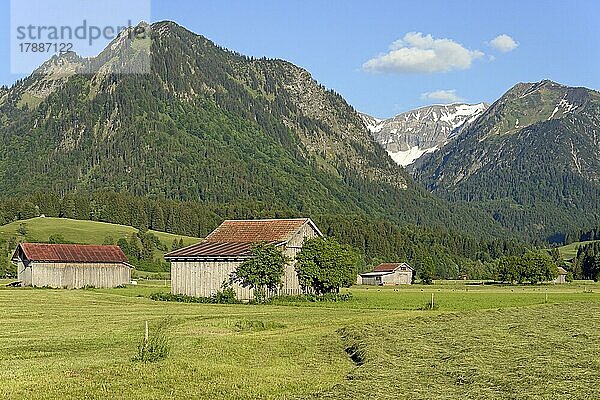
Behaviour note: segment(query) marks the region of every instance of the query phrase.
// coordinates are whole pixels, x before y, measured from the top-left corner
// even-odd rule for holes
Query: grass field
[[[19,236],[17,232],[20,224],[25,224],[28,232],[24,238],[25,241],[36,242],[43,242],[48,241],[49,237],[54,234],[59,234],[63,236],[65,240],[75,243],[84,244],[102,244],[107,236],[112,236],[114,240],[124,237],[128,237],[138,230],[132,227],[101,222],[48,217],[39,217],[31,219],[16,221],[6,225],[0,226],[0,240],[7,240],[13,236]],[[201,239],[190,237],[170,234],[165,232],[151,231],[156,235],[163,244],[170,248],[173,240],[183,238],[184,245],[190,245],[199,241]],[[156,257],[162,257],[163,252],[157,251]]]
[[[337,303],[284,303],[277,305],[222,305],[155,302],[146,297],[152,292],[169,290],[164,281],[152,281],[121,289],[68,290],[0,288],[0,399],[62,399],[97,398],[152,399],[177,398],[220,399],[384,398],[437,399],[555,399],[600,398],[597,382],[600,372],[600,285],[586,282],[572,284],[513,287],[467,284],[460,282],[398,288],[352,287],[353,300]],[[132,362],[146,319],[150,322],[151,336],[159,322],[167,323],[171,350],[167,358],[156,363]],[[436,309],[424,310],[433,292]]]
[[[569,244],[565,246],[559,247],[559,250],[562,256],[565,260],[569,260],[574,258],[577,254],[578,247],[586,244],[593,243],[593,241],[585,241],[583,242],[576,242]]]

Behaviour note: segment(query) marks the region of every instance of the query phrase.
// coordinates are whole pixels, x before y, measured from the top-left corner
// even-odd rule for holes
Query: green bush
[[[241,303],[235,297],[235,292],[230,288],[222,290],[222,292],[218,292],[214,295],[210,297],[197,297],[180,294],[176,294],[161,292],[152,293],[149,297],[153,300],[158,301],[165,301],[189,303],[199,303],[222,304],[234,304]]]
[[[218,292],[210,298],[214,300],[214,303],[221,304],[235,304],[240,302],[236,299],[235,291],[231,288],[229,287],[227,288],[226,288],[222,291],[218,291]]]

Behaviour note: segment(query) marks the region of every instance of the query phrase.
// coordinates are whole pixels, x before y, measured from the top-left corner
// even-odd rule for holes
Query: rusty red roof
[[[301,226],[310,221],[307,217],[300,219],[278,219],[256,220],[226,220],[209,235],[205,238],[207,242],[245,242],[249,243],[264,242],[275,242],[288,240]]]
[[[412,269],[408,264],[404,263],[382,263],[374,268],[372,272],[391,272],[395,271],[398,267],[403,266]]]
[[[253,243],[247,242],[210,242],[206,241],[168,253],[165,257],[170,258],[200,257],[203,258],[245,258],[250,257],[251,253],[250,251]],[[281,242],[271,242],[270,244],[277,244]]]
[[[115,263],[127,263],[128,259],[119,246],[113,245],[92,245],[70,244],[52,244],[30,243],[20,243],[13,256],[13,261],[19,257],[19,250],[20,248],[25,258],[31,261],[64,262]]]
[[[226,220],[210,234],[206,238],[203,242],[167,253],[164,258],[204,257],[208,258],[229,257],[249,257],[252,243],[264,243],[277,245],[286,243],[306,222],[322,237],[321,233],[309,218],[300,218],[298,219],[276,219],[254,220]]]

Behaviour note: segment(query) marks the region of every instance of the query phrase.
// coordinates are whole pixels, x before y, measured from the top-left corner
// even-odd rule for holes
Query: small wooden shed
[[[414,271],[410,265],[406,263],[384,263],[375,267],[372,272],[364,273],[359,275],[359,283],[366,285],[392,285],[411,284]]]
[[[302,247],[305,239],[323,235],[310,218],[295,219],[235,220],[226,220],[200,243],[167,253],[165,257],[171,264],[171,289],[173,294],[182,294],[197,297],[209,297],[221,290],[223,283],[229,281],[230,274],[243,262],[251,257],[250,251],[253,244],[262,242],[280,247],[285,255],[294,260],[286,266],[282,279],[283,283],[278,293],[288,295],[300,294],[302,292],[294,267],[295,257]],[[239,300],[253,300],[253,291],[235,284],[233,288]]]
[[[51,244],[29,243],[20,243],[12,256],[12,261],[17,267],[18,279],[22,286],[51,287],[58,288],[78,288],[87,287],[108,288],[130,283],[131,266],[128,262],[127,258],[119,246],[109,245]]]
[[[566,276],[567,278],[568,272],[568,271],[562,267],[558,267],[558,275],[556,279],[552,282],[555,283],[562,284],[567,283]]]

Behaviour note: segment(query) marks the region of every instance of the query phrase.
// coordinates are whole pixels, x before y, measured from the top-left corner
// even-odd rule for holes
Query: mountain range
[[[358,112],[338,94],[315,81],[309,72],[283,60],[257,59],[232,52],[170,21],[150,24],[151,42],[122,33],[96,58],[84,59],[72,53],[54,56],[28,77],[0,91],[0,187],[3,199],[38,192],[63,194],[109,191],[151,198],[193,202],[235,211],[235,215],[256,215],[268,208],[270,215],[356,215],[363,219],[381,219],[397,225],[410,224],[453,231],[469,236],[516,237],[529,240],[557,238],[570,231],[596,225],[600,218],[599,92],[583,88],[571,88],[548,81],[518,84],[494,103],[436,105],[423,107],[383,121]],[[150,62],[149,71],[126,74],[116,73],[124,68],[132,71],[143,62]]]
[[[415,169],[414,176],[431,191],[449,200],[476,203],[491,214],[506,227],[534,236],[575,230],[578,226],[597,224],[600,213],[600,93],[590,89],[565,86],[548,80],[535,83],[519,83],[509,90],[476,119],[466,126],[458,135],[439,151],[429,155]]]
[[[316,82],[307,71],[283,60],[255,59],[232,52],[172,22],[159,22],[147,27],[153,40],[141,39],[124,31],[96,58],[84,59],[72,53],[53,57],[31,75],[6,90],[0,99],[0,189],[5,196],[21,196],[38,191],[51,191],[59,194],[108,190],[141,196],[226,205],[236,204],[251,216],[262,203],[282,214],[358,214],[392,221],[499,235],[501,230],[492,218],[462,205],[456,205],[434,196],[413,181],[405,170],[392,161],[370,135],[358,113],[339,95]],[[119,74],[123,67],[134,70],[137,62],[151,62],[149,73]]]

